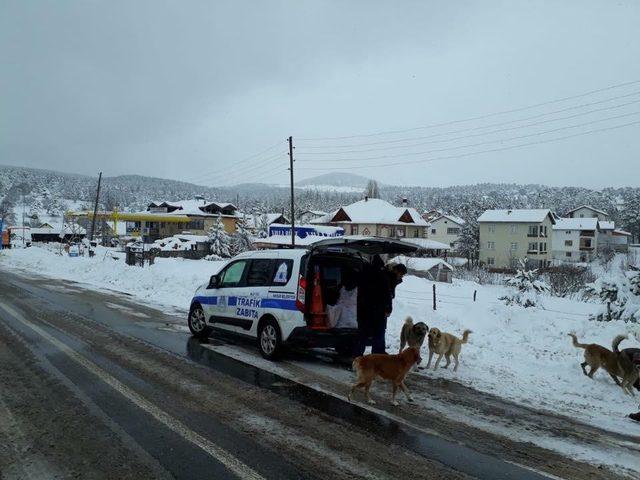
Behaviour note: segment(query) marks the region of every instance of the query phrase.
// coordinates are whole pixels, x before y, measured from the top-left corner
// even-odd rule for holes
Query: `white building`
[[[397,207],[381,199],[365,198],[365,199],[343,207],[331,213],[312,221],[311,224],[318,225],[327,225],[344,227],[345,235],[356,235],[375,236],[395,238],[426,238],[429,224],[425,221],[415,209],[407,206]]]
[[[552,254],[554,262],[558,263],[569,262],[588,262],[593,260],[597,252],[599,236],[599,222],[597,217],[577,217],[573,218],[558,218],[553,226],[552,245]]]
[[[463,225],[466,224],[464,220],[454,215],[448,214],[443,214],[430,221],[428,237],[433,240],[444,243],[455,249],[455,244],[459,241]]]
[[[602,221],[608,221],[609,217],[608,213],[598,209],[592,207],[588,205],[582,205],[567,212],[566,217],[571,218],[596,218]]]
[[[617,229],[616,230],[614,221],[598,221],[600,232],[598,246],[598,250],[602,251],[609,248],[615,251],[624,253],[628,252],[628,245],[632,234],[623,230]]]

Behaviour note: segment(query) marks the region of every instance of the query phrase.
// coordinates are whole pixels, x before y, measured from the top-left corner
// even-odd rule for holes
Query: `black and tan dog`
[[[399,354],[407,347],[412,348],[417,348],[419,351],[424,343],[429,331],[429,328],[427,324],[423,322],[419,322],[414,324],[411,316],[408,316],[405,321],[400,333],[400,345]],[[414,367],[415,370],[419,369],[417,364]]]

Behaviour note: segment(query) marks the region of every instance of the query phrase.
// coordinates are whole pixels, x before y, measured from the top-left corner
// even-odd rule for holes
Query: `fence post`
[[[476,302],[477,290],[474,290],[473,299],[474,302]]]
[[[436,308],[436,284],[434,283],[432,287],[433,293],[433,309],[435,312]]]

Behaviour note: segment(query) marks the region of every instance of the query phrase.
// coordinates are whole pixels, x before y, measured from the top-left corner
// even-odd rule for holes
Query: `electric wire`
[[[376,168],[394,166],[398,166],[427,163],[442,160],[455,159],[488,153],[491,153],[526,147],[535,145],[551,143],[581,136],[590,135],[590,134],[614,130],[640,124],[640,120],[627,123],[599,129],[594,129],[587,131],[555,138],[497,148],[459,154],[410,161],[376,164],[342,167],[327,167],[319,168],[309,167],[297,169],[304,171],[313,171],[356,170],[364,168]]]
[[[402,133],[461,123],[483,119],[536,108],[552,104],[585,97],[594,94],[640,83],[640,80],[632,80],[634,81],[625,82],[585,92],[578,94],[530,105],[466,118],[444,122],[437,123],[424,126],[404,129],[384,131],[366,134],[360,134],[344,136],[328,137],[302,137],[295,140],[300,141],[329,140],[336,140],[356,138],[363,138]]]

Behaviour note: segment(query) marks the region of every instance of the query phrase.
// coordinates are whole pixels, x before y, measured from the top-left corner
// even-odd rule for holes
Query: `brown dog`
[[[377,377],[390,381],[392,385],[392,394],[391,403],[395,406],[399,405],[395,398],[398,387],[402,390],[407,397],[408,401],[412,402],[413,400],[404,382],[406,375],[414,364],[419,363],[421,359],[418,348],[411,347],[396,355],[378,354],[373,354],[357,357],[353,362],[352,366],[357,375],[357,381],[352,387],[348,395],[349,401],[357,388],[364,388],[365,396],[369,404],[375,404],[375,401],[370,397],[369,390],[373,380]]]
[[[597,344],[585,344],[579,343],[575,334],[570,333],[575,347],[584,349],[584,361],[581,365],[584,374],[592,379],[598,368],[604,368],[618,386],[620,386],[626,392],[634,394],[631,388],[630,388],[637,379],[638,372],[636,368],[626,355],[621,353],[618,348],[621,341],[628,337],[623,335],[619,335],[615,337],[612,343],[613,351]],[[588,364],[590,368],[590,372],[585,371]],[[618,380],[618,376],[623,379],[622,383]]]
[[[434,353],[439,355],[434,366],[435,371],[444,355],[446,358],[446,364],[442,368],[447,368],[450,364],[450,357],[453,356],[455,361],[454,372],[457,371],[459,364],[459,356],[462,344],[467,344],[469,335],[473,331],[469,330],[464,330],[463,335],[461,339],[449,333],[443,332],[436,328],[432,328],[428,333],[429,343],[429,358],[427,368],[429,368]]]

